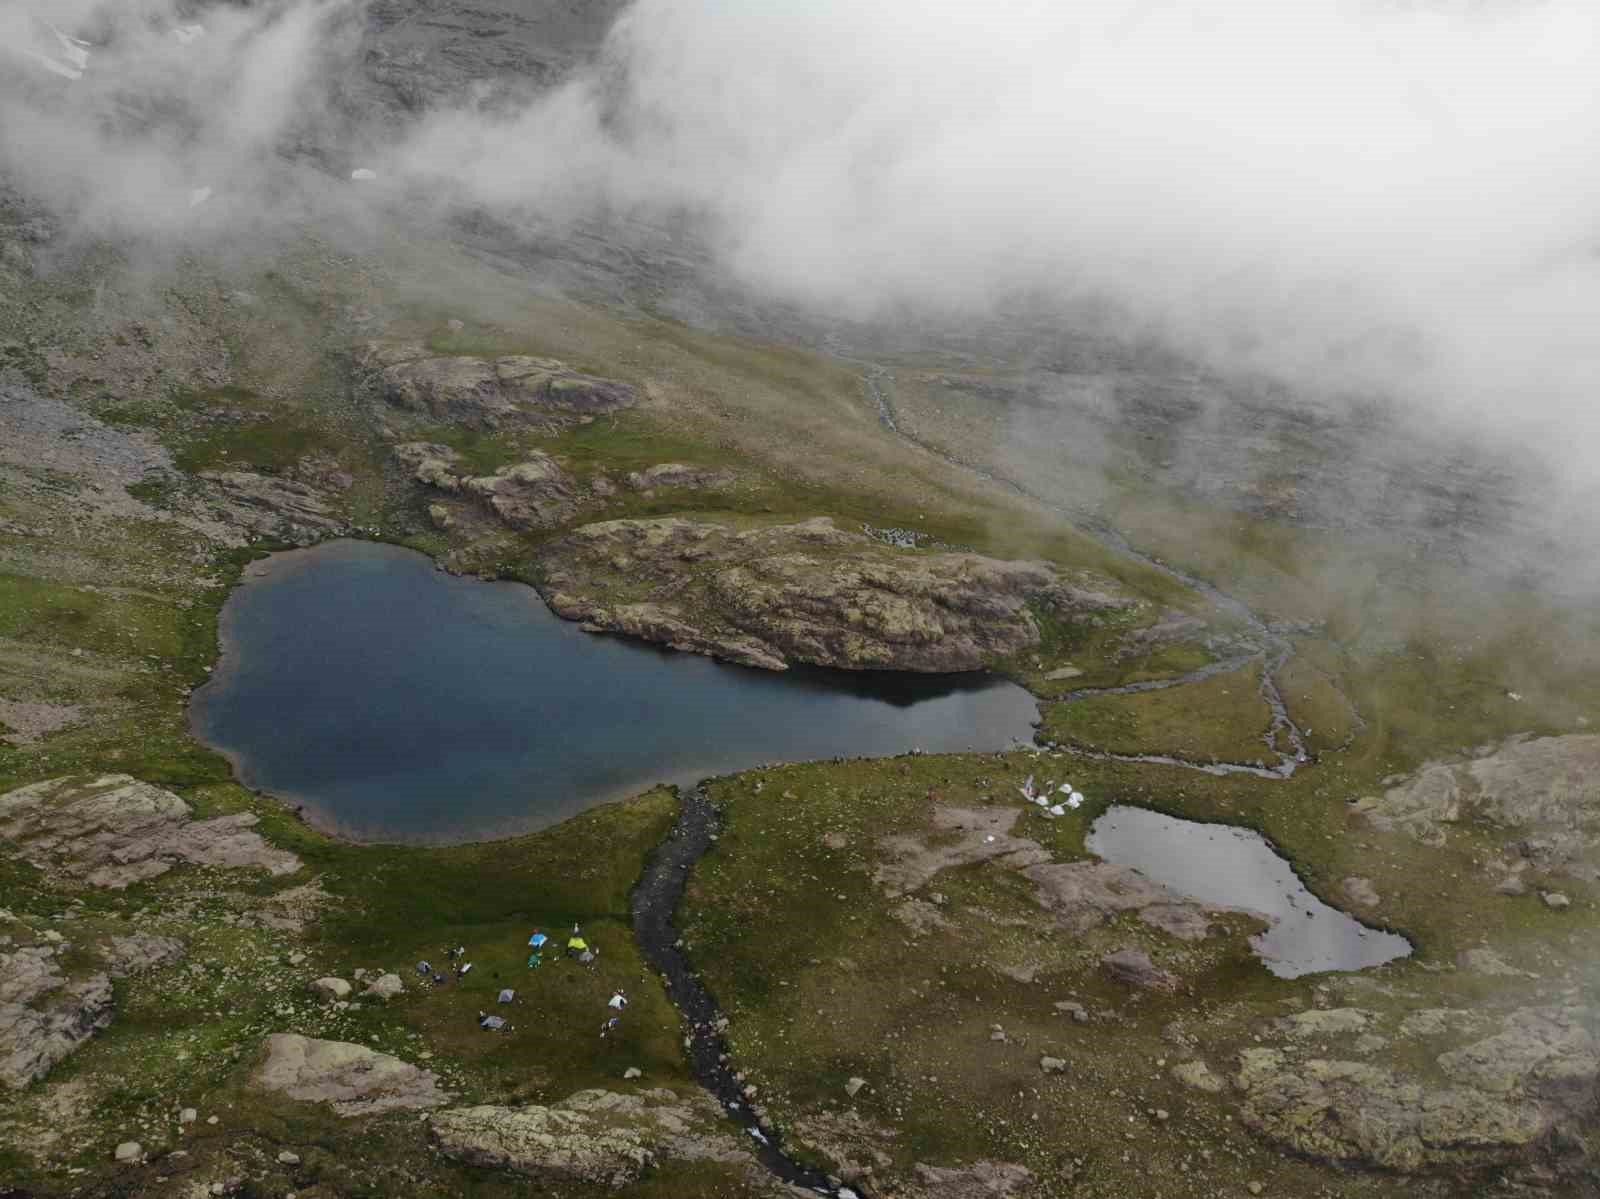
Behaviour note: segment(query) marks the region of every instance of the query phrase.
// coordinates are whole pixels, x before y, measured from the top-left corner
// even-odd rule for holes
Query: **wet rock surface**
[[[68,777],[37,783],[0,795],[0,834],[16,845],[22,857],[41,871],[73,882],[116,889],[165,873],[177,864],[265,869],[271,875],[289,874],[301,867],[297,856],[269,845],[253,828],[259,818],[244,812],[195,822],[189,804],[174,794],[128,775]]]
[[[907,554],[837,527],[827,518],[743,531],[716,524],[668,519],[607,521],[580,527],[542,551],[543,593],[555,611],[594,629],[629,633],[752,665],[798,662],[851,669],[892,669],[935,672],[980,670],[995,658],[1035,647],[1041,635],[1032,608],[1059,615],[1089,617],[1135,605],[1106,580],[1069,576],[1043,563],[1004,561],[961,553]]]
[[[309,1038],[293,1034],[272,1034],[265,1039],[266,1059],[252,1077],[254,1087],[301,1101],[327,1103],[341,1117],[369,1116],[400,1109],[424,1109],[442,1106],[451,1098],[436,1075],[392,1056],[356,1044]]]
[[[367,371],[384,400],[392,407],[414,415],[479,430],[520,427],[559,428],[584,418],[636,405],[636,392],[626,384],[582,374],[555,360],[514,355],[494,358],[435,355],[419,343],[373,343],[357,352],[357,363]]]

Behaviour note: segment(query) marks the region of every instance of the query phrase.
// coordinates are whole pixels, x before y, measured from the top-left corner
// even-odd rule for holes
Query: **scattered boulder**
[[[187,1125],[195,1123],[198,1118],[198,1111],[190,1106],[181,1110],[179,1114],[179,1121],[180,1125]]]
[[[1546,907],[1557,910],[1564,909],[1570,906],[1571,900],[1566,894],[1559,892],[1541,892],[1541,899]]]
[[[403,982],[398,975],[391,973],[386,973],[381,975],[366,987],[363,994],[386,1002],[403,994],[405,989]]]
[[[858,1077],[851,1077],[847,1081],[844,1087],[845,1092],[850,1098],[854,1098],[868,1083],[865,1079]]]
[[[352,985],[341,977],[321,977],[308,984],[311,990],[325,1000],[332,1001],[347,999],[352,992]]]
[[[1047,1074],[1060,1073],[1065,1073],[1067,1068],[1067,1062],[1063,1059],[1047,1055],[1041,1055],[1039,1062],[1040,1071]]]
[[[272,1034],[265,1039],[266,1058],[251,1080],[257,1088],[307,1102],[326,1102],[342,1117],[366,1116],[393,1110],[439,1107],[449,1101],[451,1095],[440,1087],[438,1076],[394,1057],[354,1044],[308,1038],[293,1034]]]
[[[277,1161],[281,1164],[292,1166],[301,1164],[301,1160],[300,1156],[292,1151],[288,1150],[281,1150],[277,1156]]]
[[[1371,880],[1361,877],[1354,876],[1343,879],[1340,888],[1347,901],[1356,906],[1367,908],[1376,907],[1380,902],[1380,897],[1372,885]]]
[[[1179,984],[1178,978],[1170,972],[1157,968],[1146,953],[1139,949],[1127,948],[1102,957],[1100,964],[1111,978],[1126,985],[1147,989],[1166,991],[1175,991]]]
[[[965,553],[905,555],[858,533],[840,530],[827,518],[747,530],[677,518],[608,521],[582,526],[541,550],[545,597],[560,614],[590,627],[705,647],[697,651],[745,661],[758,656],[770,663],[806,662],[849,669],[889,669],[944,672],[982,669],[997,658],[1038,646],[1040,635],[1033,608],[1073,617],[1126,608],[1136,603],[1103,578],[1069,575],[1045,563],[1003,561]],[[693,638],[674,627],[670,639],[639,631],[639,613],[631,621],[617,614],[616,605],[650,605],[654,619],[696,630]]]
[[[1192,1059],[1174,1064],[1170,1071],[1172,1077],[1182,1085],[1190,1089],[1210,1094],[1217,1094],[1226,1089],[1227,1083],[1223,1077],[1211,1071],[1207,1063],[1199,1059]]]
[[[24,859],[45,873],[76,882],[115,889],[165,873],[179,862],[210,866],[263,868],[274,876],[294,872],[302,865],[295,855],[272,847],[252,829],[259,819],[251,813],[240,813],[194,822],[189,804],[174,794],[122,773],[95,777],[71,776],[33,784],[0,795],[0,835],[16,845]]]
[[[121,1163],[131,1163],[136,1162],[143,1156],[143,1148],[139,1142],[130,1140],[118,1144],[114,1152],[114,1159]]]
[[[642,1077],[642,1070],[637,1067],[628,1067],[623,1074],[624,1080],[632,1080]]]

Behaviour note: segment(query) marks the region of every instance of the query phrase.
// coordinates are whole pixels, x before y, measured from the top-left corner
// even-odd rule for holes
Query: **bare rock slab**
[[[265,1039],[266,1059],[253,1076],[254,1087],[301,1101],[327,1103],[342,1117],[368,1116],[399,1109],[424,1109],[444,1106],[451,1097],[434,1074],[395,1057],[356,1044],[315,1039],[293,1034],[273,1034]]]
[[[1126,985],[1150,990],[1173,991],[1177,989],[1180,981],[1174,974],[1156,967],[1148,955],[1140,950],[1128,948],[1109,954],[1101,959],[1101,967],[1111,978]]]
[[[23,857],[42,872],[74,882],[116,889],[165,873],[177,864],[265,869],[274,876],[293,872],[302,865],[296,856],[269,845],[253,828],[259,818],[244,812],[196,822],[187,803],[170,792],[122,773],[95,777],[71,776],[37,783],[0,795],[0,835],[18,846]]]

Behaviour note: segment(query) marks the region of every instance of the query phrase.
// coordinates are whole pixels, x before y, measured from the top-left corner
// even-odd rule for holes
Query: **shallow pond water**
[[[775,674],[592,634],[554,616],[531,587],[447,576],[422,554],[382,544],[340,540],[255,563],[221,612],[222,663],[193,701],[194,728],[203,741],[229,754],[243,782],[303,806],[317,825],[363,840],[446,842],[481,839],[544,827],[598,802],[632,794],[659,782],[685,783],[770,762],[925,751],[992,750],[1030,739],[1038,708],[1025,690],[996,678],[798,670]]]
[[[1304,887],[1290,865],[1258,834],[1247,829],[1182,820],[1147,810],[1114,805],[1092,825],[1086,847],[1105,860],[1136,869],[1151,880],[1214,908],[1230,908],[1254,913],[1271,922],[1269,929],[1253,938],[1251,945],[1273,975],[1290,978],[1314,972],[1359,970],[1410,954],[1412,946],[1404,937],[1364,925],[1347,914],[1322,902]]]

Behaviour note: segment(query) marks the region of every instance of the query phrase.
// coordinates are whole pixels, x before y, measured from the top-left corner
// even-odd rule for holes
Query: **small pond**
[[[1404,937],[1367,926],[1321,901],[1304,887],[1290,865],[1259,834],[1246,829],[1182,820],[1151,811],[1117,805],[1108,809],[1092,826],[1086,848],[1107,861],[1134,868],[1148,878],[1207,906],[1247,911],[1270,921],[1270,928],[1252,939],[1252,946],[1272,973],[1286,979],[1314,972],[1359,970],[1408,955],[1412,947]]]
[[[254,564],[221,612],[222,660],[211,680],[195,693],[192,714],[198,737],[229,755],[243,782],[300,805],[317,825],[357,839],[440,843],[476,840],[544,827],[598,802],[633,794],[659,782],[685,783],[770,762],[925,751],[992,750],[1030,739],[1038,708],[1024,689],[994,678],[798,670],[773,674],[583,631],[553,615],[529,586],[450,577],[420,553],[381,544],[342,539]]]

